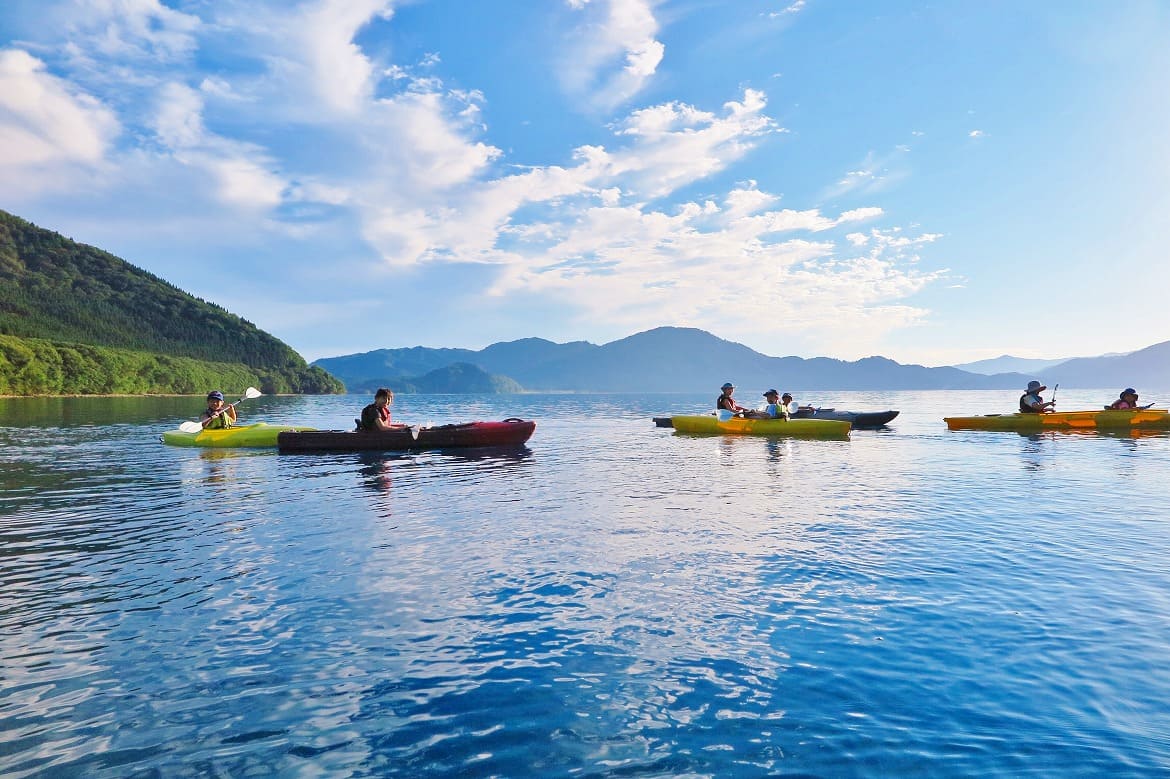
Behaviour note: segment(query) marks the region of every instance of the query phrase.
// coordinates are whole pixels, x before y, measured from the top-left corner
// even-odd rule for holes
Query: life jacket
[[[1026,401],[1027,398],[1032,397],[1032,393],[1026,393],[1020,397],[1019,403],[1020,413],[1040,413],[1038,410],[1030,406]]]
[[[204,425],[204,429],[227,429],[232,427],[232,421],[226,412],[226,406],[221,409],[221,412],[211,416],[206,410],[203,417],[211,419]]]
[[[377,428],[373,423],[376,418],[380,417],[384,423],[389,424],[391,420],[391,414],[389,405],[379,409],[375,403],[371,403],[364,408],[360,419],[356,421],[359,429],[372,430],[377,430]]]

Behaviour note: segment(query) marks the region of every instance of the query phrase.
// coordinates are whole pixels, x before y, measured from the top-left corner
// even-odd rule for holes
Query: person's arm
[[[224,412],[227,418],[233,423],[237,420],[237,412],[234,403],[225,408]]]

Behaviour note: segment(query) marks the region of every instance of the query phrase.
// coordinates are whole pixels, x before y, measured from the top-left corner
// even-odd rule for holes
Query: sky
[[[905,363],[942,366],[995,357],[1056,358],[1127,352],[1170,339],[1170,4],[1159,0],[966,1],[716,0],[1,0],[0,5],[0,208],[67,237],[99,247],[255,324],[311,359],[408,346],[477,348],[527,337],[602,344],[659,326],[697,327],[771,356],[886,357]]]

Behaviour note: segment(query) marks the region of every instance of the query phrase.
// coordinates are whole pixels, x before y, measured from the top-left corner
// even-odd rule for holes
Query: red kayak
[[[386,431],[292,431],[280,433],[277,437],[277,446],[281,452],[367,451],[383,451],[475,447],[513,446],[525,443],[535,431],[535,422],[511,418],[498,422],[475,422],[427,427],[404,427]]]

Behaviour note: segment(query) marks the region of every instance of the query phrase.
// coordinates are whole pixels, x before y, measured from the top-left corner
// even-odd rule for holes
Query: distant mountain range
[[[1000,373],[1015,373],[1028,374],[1041,373],[1054,366],[1061,364],[1072,358],[1040,359],[1019,358],[1009,355],[1003,355],[999,357],[951,366],[969,372],[984,375],[992,375]]]
[[[503,389],[508,378],[527,391],[619,392],[624,391],[717,391],[725,380],[746,387],[776,387],[793,391],[836,390],[1023,389],[1030,379],[1040,377],[1049,387],[1058,382],[1064,387],[1107,388],[1118,386],[1170,387],[1170,340],[1130,354],[1073,359],[1046,365],[1046,361],[1020,361],[1040,364],[1041,370],[1000,372],[989,375],[956,367],[929,367],[901,364],[879,356],[850,361],[827,358],[772,357],[695,328],[661,327],[599,346],[581,341],[560,344],[537,338],[497,343],[480,350],[419,347],[387,349],[317,360],[313,363],[344,381],[351,390],[381,382],[393,388],[415,386],[418,391],[443,391],[422,388],[429,382],[413,379],[463,363],[485,374],[476,378]],[[464,377],[476,376],[463,367]]]

